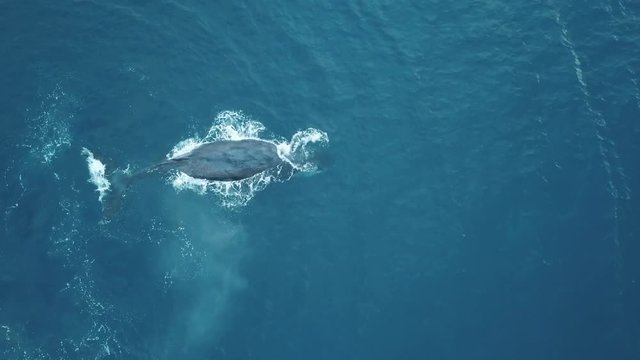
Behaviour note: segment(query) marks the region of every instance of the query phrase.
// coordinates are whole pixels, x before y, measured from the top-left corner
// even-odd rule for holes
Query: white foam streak
[[[562,43],[569,51],[573,59],[575,73],[581,91],[584,97],[585,106],[590,114],[595,127],[595,136],[603,167],[606,175],[607,181],[606,188],[612,199],[612,217],[613,221],[612,236],[615,254],[616,272],[616,276],[621,282],[622,250],[619,234],[620,230],[619,215],[621,207],[621,200],[628,200],[630,197],[630,190],[626,182],[626,176],[616,149],[616,145],[612,137],[608,136],[609,130],[604,115],[592,106],[588,84],[583,74],[582,65],[575,46],[571,41],[566,24],[561,21],[559,12],[555,11],[556,21],[561,30]]]
[[[622,167],[614,140],[605,136],[609,131],[606,120],[603,114],[592,106],[589,88],[583,73],[581,61],[574,44],[570,39],[568,29],[565,23],[560,19],[560,14],[556,11],[556,21],[560,28],[562,44],[567,48],[572,55],[576,77],[581,91],[584,96],[584,100],[585,106],[590,114],[595,125],[596,137],[603,164],[608,180],[607,188],[609,192],[614,199],[630,199],[630,190],[626,183],[626,176]],[[614,163],[615,171],[611,168]]]
[[[92,152],[86,148],[83,148],[81,154],[86,156],[88,168],[90,173],[90,177],[89,181],[96,186],[96,191],[99,192],[99,201],[101,202],[106,194],[110,189],[110,183],[105,174],[106,170],[106,166],[99,160],[95,158]]]

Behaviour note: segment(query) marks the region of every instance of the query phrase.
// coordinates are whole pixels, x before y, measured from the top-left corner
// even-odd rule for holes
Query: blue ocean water
[[[0,78],[3,84],[0,105],[0,207],[3,211],[0,247],[0,359],[636,359],[640,357],[640,202],[640,4],[630,0],[562,1],[396,1],[270,2],[0,0]],[[326,132],[331,165],[321,172],[268,184],[245,203],[229,208],[215,192],[178,191],[170,178],[156,177],[132,186],[115,218],[105,223],[83,149],[88,148],[106,167],[107,179],[116,168],[140,168],[163,158],[183,140],[204,137],[229,110],[264,125],[269,136],[287,139],[309,127]]]

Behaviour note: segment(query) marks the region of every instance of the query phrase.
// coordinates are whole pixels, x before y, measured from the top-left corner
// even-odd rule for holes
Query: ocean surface
[[[0,359],[161,359],[387,359],[640,359],[640,3],[634,0],[334,1],[89,1],[0,0]],[[248,138],[266,139],[300,155],[301,167],[233,183],[200,182],[177,173],[143,179],[129,187],[115,212],[106,218],[102,208],[116,196],[116,173],[140,169],[208,140]]]

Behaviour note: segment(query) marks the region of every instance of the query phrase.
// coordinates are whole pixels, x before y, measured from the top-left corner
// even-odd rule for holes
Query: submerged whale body
[[[218,181],[234,181],[244,179],[275,167],[284,163],[274,144],[266,141],[249,139],[235,141],[225,140],[203,144],[185,154],[174,157],[148,168],[147,172],[178,170],[194,178]]]

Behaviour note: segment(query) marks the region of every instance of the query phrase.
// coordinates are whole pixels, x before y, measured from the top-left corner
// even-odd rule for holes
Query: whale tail
[[[155,173],[171,170],[173,167],[173,163],[169,161],[163,161],[135,172],[131,171],[128,165],[125,170],[118,168],[107,175],[106,166],[103,162],[96,158],[92,152],[87,148],[83,148],[81,154],[86,157],[87,165],[89,170],[90,176],[88,181],[96,186],[96,190],[99,194],[98,200],[102,205],[102,212],[103,218],[101,222],[106,223],[113,219],[117,213],[122,207],[126,193],[129,188],[135,180],[149,176]]]
[[[111,187],[110,187],[109,191],[104,198],[102,203],[103,211],[103,221],[107,222],[114,218],[116,214],[122,207],[126,192],[130,186],[134,178],[134,176],[127,170],[117,169],[111,173],[110,178]]]
[[[118,168],[109,175],[110,187],[109,192],[104,198],[102,202],[103,208],[103,222],[108,222],[113,219],[122,207],[128,190],[135,181],[148,177],[156,173],[166,171],[170,169],[171,163],[164,161],[134,172],[130,171],[128,167],[123,170]]]
[[[94,156],[93,152],[88,149],[83,147],[81,153],[86,159],[90,177],[87,181],[96,186],[96,190],[99,194],[98,199],[102,206],[103,214],[103,218],[100,222],[102,223],[109,222],[113,217],[117,211],[121,207],[124,194],[130,183],[129,175],[129,171],[117,169],[107,176],[105,164]]]

